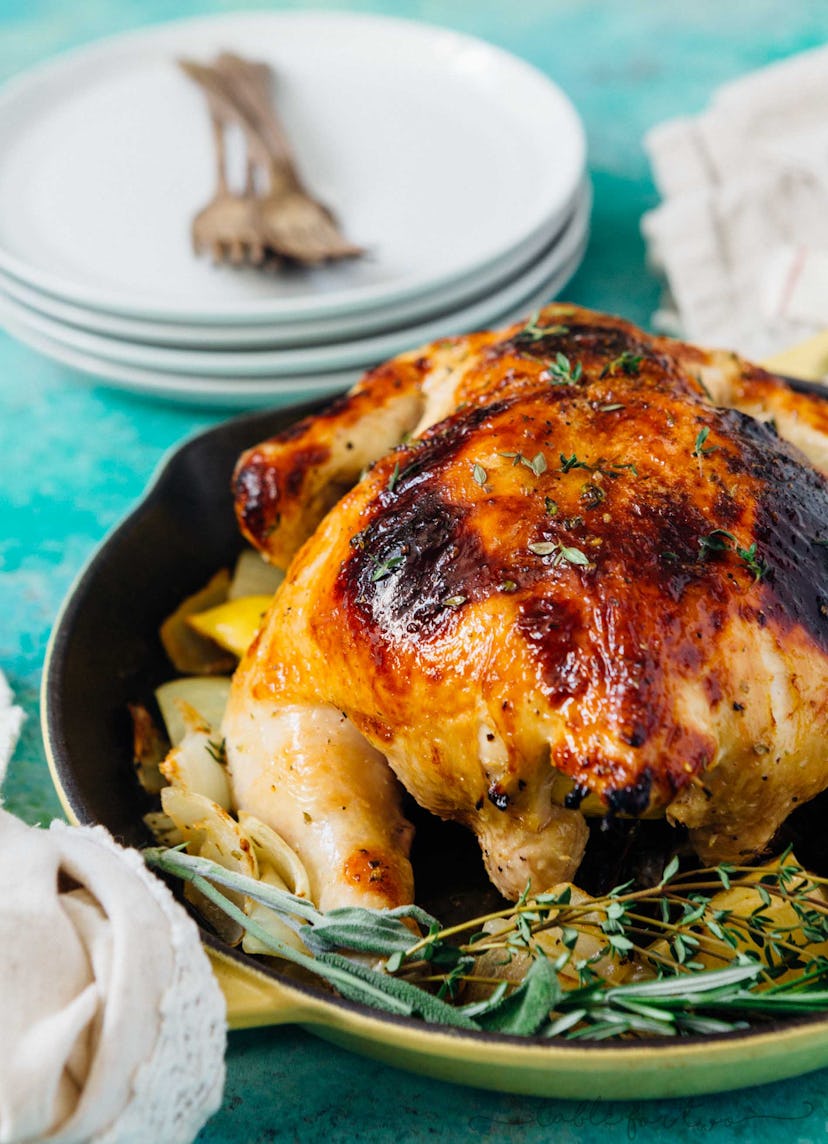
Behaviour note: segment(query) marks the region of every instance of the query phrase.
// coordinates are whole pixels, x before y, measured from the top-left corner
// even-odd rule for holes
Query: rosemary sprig
[[[532,895],[528,886],[518,902],[499,911],[446,928],[416,905],[382,912],[352,906],[323,913],[305,899],[174,849],[154,848],[144,852],[149,866],[186,880],[277,955],[315,974],[345,997],[391,1012],[469,1029],[581,1039],[712,1033],[734,1030],[775,1015],[828,1010],[828,901],[822,892],[828,881],[807,873],[788,852],[771,867],[727,866],[681,872],[675,859],[668,864],[658,885],[644,890],[624,884],[597,898],[574,894],[569,885],[549,893]],[[218,886],[266,905],[298,934],[308,952],[286,946],[246,914]],[[651,979],[618,984],[601,976],[608,958],[615,967],[636,963]],[[384,971],[356,963],[341,951],[385,957]],[[525,973],[518,986],[501,975],[517,958]],[[404,920],[412,918],[424,934],[416,940]],[[462,1003],[472,986],[478,995]]]

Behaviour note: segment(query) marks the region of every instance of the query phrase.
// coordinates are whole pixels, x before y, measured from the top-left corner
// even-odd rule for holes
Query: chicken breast
[[[660,816],[688,827],[693,846],[707,862],[760,854],[790,810],[828,787],[828,406],[737,358],[650,336],[618,319],[554,304],[524,325],[444,340],[381,366],[330,408],[243,455],[234,476],[237,511],[244,534],[288,574],[258,636],[236,673],[224,729],[236,802],[280,830],[306,861],[321,905],[396,905],[413,900],[409,834],[395,777],[424,808],[475,831],[491,881],[508,897],[574,877],[586,846],[586,814]]]

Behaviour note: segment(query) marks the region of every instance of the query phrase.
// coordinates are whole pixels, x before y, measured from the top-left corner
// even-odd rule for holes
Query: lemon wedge
[[[267,595],[251,595],[232,600],[187,617],[187,624],[228,651],[241,658],[249,646],[261,625],[262,619],[270,604],[272,597]]]

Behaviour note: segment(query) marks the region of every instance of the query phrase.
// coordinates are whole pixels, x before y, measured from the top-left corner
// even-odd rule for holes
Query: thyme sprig
[[[548,337],[565,336],[569,331],[569,326],[558,324],[546,326],[539,325],[540,311],[535,311],[523,329],[519,331],[514,340],[516,344],[534,343]]]
[[[620,372],[627,376],[634,377],[639,375],[643,354],[636,354],[631,351],[624,351],[617,357],[606,364],[599,375],[600,380]]]
[[[402,566],[405,560],[403,554],[394,554],[382,561],[372,556],[375,566],[371,574],[371,578],[372,582],[378,582],[385,579]]]
[[[707,446],[705,443],[709,435],[710,430],[708,426],[704,426],[699,432],[696,438],[692,455],[694,457],[701,458],[715,452],[720,447],[716,445]]]
[[[206,751],[215,762],[222,766],[227,766],[227,759],[226,742],[224,738],[214,740],[208,740],[205,746]]]
[[[728,530],[716,528],[706,535],[699,537],[699,559],[706,560],[717,555],[729,552],[733,553],[744,563],[746,567],[753,575],[756,583],[765,577],[770,569],[764,560],[758,553],[756,541],[746,548],[739,545],[736,536]]]
[[[728,1032],[777,1016],[828,1010],[828,880],[808,873],[788,851],[767,867],[731,866],[680,871],[676,858],[668,864],[658,885],[643,890],[626,883],[595,899],[566,885],[535,895],[528,887],[515,905],[446,928],[416,905],[381,912],[352,906],[323,913],[305,899],[176,849],[154,848],[143,852],[149,866],[187,881],[277,955],[314,974],[345,997],[385,1011],[472,1030],[575,1039],[626,1038]],[[305,951],[285,944],[242,910],[220,887],[267,906],[301,938]],[[384,967],[370,968],[342,951],[384,957]],[[405,919],[419,926],[423,935],[416,939]]]
[[[578,361],[573,364],[563,352],[558,352],[553,360],[547,365],[547,370],[551,383],[557,385],[576,385],[581,379],[583,371],[582,363]]]
[[[547,470],[548,466],[545,456],[542,451],[539,451],[530,459],[526,457],[520,452],[505,451],[500,453],[501,456],[512,461],[512,468],[521,465],[531,470],[537,477]]]
[[[589,567],[591,563],[588,556],[579,548],[565,545],[552,541],[530,542],[527,547],[533,553],[540,556],[554,556],[551,563],[553,567],[563,562],[580,566]]]

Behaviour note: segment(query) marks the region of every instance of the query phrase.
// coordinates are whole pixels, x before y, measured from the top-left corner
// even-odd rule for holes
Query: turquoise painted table
[[[717,85],[749,69],[828,40],[828,8],[808,1],[700,0],[681,6],[650,0],[521,0],[509,4],[492,0],[354,0],[326,7],[400,14],[478,34],[530,60],[558,81],[576,102],[588,128],[595,202],[592,238],[583,268],[567,290],[569,299],[646,323],[658,299],[658,286],[645,271],[638,217],[656,201],[640,139],[650,125],[671,115],[699,111]],[[8,807],[29,822],[45,821],[61,812],[45,764],[38,723],[38,688],[46,641],[60,601],[88,554],[137,499],[165,450],[189,433],[218,421],[222,413],[159,405],[108,389],[43,359],[0,333],[0,663],[29,716],[4,789]],[[231,1035],[224,1105],[198,1138],[206,1144],[324,1139],[328,1141],[451,1140],[592,1142],[611,1138],[632,1141],[689,1140],[816,1143],[828,1137],[828,1073],[820,1072],[794,1081],[721,1097],[644,1104],[567,1103],[485,1093],[432,1082],[350,1056],[304,1033],[288,1028]],[[234,9],[227,0],[0,0],[0,80],[61,50],[109,34],[174,17]],[[300,0],[290,4],[249,4],[245,7],[304,7]]]

